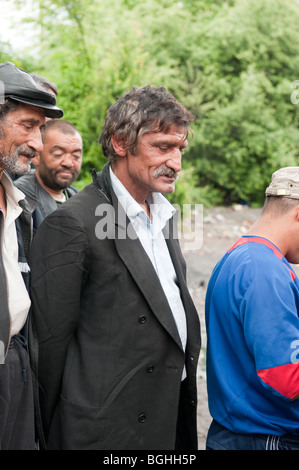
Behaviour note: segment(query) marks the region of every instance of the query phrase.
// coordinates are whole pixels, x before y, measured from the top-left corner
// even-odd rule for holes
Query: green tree
[[[58,101],[65,113],[65,117],[76,125],[82,134],[84,142],[84,161],[79,186],[83,186],[90,178],[90,168],[101,168],[105,161],[98,144],[98,138],[108,108],[118,97],[134,85],[161,84],[172,80],[171,67],[161,65],[146,49],[144,27],[136,18],[136,12],[129,9],[121,2],[114,0],[108,2],[83,0],[72,1],[56,0],[39,0],[40,13],[39,18],[42,34],[37,73],[43,74],[57,83],[59,92]]]
[[[205,79],[205,91],[213,107],[200,114],[199,130],[192,151],[188,156],[198,170],[200,185],[207,185],[217,190],[223,202],[235,202],[241,200],[261,203],[264,198],[264,191],[272,172],[280,167],[298,164],[298,108],[291,103],[291,83],[299,77],[298,32],[299,9],[297,2],[289,1],[253,0],[249,2],[239,0],[230,4],[224,2],[223,6],[208,23],[208,29],[201,30],[196,42],[200,46],[193,49],[191,64],[199,64]]]
[[[29,70],[42,74],[58,84],[58,104],[64,109],[65,118],[73,122],[82,133],[84,141],[84,162],[79,184],[80,188],[89,181],[91,168],[101,169],[105,161],[98,143],[98,139],[107,110],[117,97],[134,85],[164,85],[198,117],[192,128],[193,134],[183,160],[183,171],[173,198],[184,202],[231,203],[242,200],[255,203],[262,203],[265,188],[273,171],[282,166],[298,164],[298,106],[291,102],[292,83],[299,79],[298,25],[299,7],[296,0],[188,0],[48,0],[32,0],[39,12],[38,18],[32,18],[33,26],[40,31],[39,50],[26,58]]]

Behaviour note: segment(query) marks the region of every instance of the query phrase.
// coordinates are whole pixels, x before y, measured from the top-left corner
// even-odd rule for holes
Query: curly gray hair
[[[128,92],[123,95],[108,111],[99,141],[102,145],[102,149],[104,154],[110,162],[115,161],[118,157],[112,145],[111,138],[122,142],[126,149],[135,155],[139,141],[144,134],[150,132],[160,132],[167,133],[171,127],[175,127],[179,129],[188,136],[190,123],[195,120],[195,116],[188,111],[171,93],[167,93],[164,87],[154,87],[149,85],[145,87],[134,87]]]

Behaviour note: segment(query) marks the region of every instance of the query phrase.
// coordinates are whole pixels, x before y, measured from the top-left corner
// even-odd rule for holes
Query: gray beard
[[[22,162],[22,164],[18,159],[17,161],[13,161],[11,157],[3,156],[5,157],[0,157],[0,167],[4,168],[7,171],[12,174],[18,175],[22,175],[27,174],[30,170],[30,161],[28,161],[28,164]]]
[[[21,162],[19,159],[19,155],[22,154],[32,158],[36,155],[35,151],[29,148],[25,148],[21,146],[16,148],[12,156],[0,154],[0,167],[12,174],[18,175],[22,175],[26,174],[30,171],[31,165],[31,160],[28,159],[28,162]]]

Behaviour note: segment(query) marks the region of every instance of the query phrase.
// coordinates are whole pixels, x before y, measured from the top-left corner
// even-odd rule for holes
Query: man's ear
[[[127,154],[127,149],[125,148],[124,141],[122,140],[117,140],[112,136],[111,138],[111,142],[115,152],[116,152],[116,154],[122,157],[126,156]]]
[[[294,207],[294,215],[296,222],[298,222],[299,224],[299,203],[298,205]]]

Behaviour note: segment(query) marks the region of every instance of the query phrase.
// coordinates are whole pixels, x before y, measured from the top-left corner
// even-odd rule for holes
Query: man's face
[[[173,128],[167,133],[155,133],[153,132],[145,134],[141,139],[137,147],[136,156],[127,151],[126,164],[121,166],[125,168],[119,177],[127,189],[136,200],[142,199],[146,199],[149,194],[153,192],[172,193],[175,188],[175,182],[181,169],[181,159],[183,150],[187,147],[187,142],[185,138],[185,134],[177,129]],[[118,164],[116,167],[116,174],[118,177]]]
[[[14,174],[20,175],[28,173],[30,169],[30,163],[37,153],[41,151],[43,146],[41,136],[41,129],[45,121],[45,113],[43,109],[33,106],[21,104],[17,109],[8,113],[0,124],[0,170],[6,170]]]
[[[83,148],[82,143],[82,139],[79,133],[70,134],[66,134],[57,129],[49,129],[44,137],[44,146],[39,158],[39,162],[36,170],[45,186],[54,190],[59,190],[68,187],[78,176],[81,168]]]

